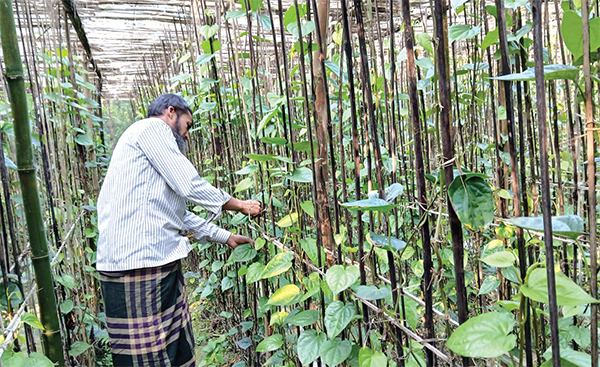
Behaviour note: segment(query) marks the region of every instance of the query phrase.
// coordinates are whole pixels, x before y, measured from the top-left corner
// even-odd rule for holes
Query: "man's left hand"
[[[242,244],[251,243],[249,244],[254,244],[254,242],[251,238],[239,235],[233,234],[231,234],[227,242],[227,243],[233,250],[237,247]]]

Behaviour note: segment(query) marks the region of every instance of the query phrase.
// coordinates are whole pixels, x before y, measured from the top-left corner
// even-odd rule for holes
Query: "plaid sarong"
[[[100,278],[114,367],[145,367],[149,366],[172,367],[195,367],[194,342],[190,313],[180,262],[175,262],[162,267],[134,270],[110,276],[101,273]]]

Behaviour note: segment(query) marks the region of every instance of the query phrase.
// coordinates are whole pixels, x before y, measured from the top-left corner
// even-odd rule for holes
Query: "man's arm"
[[[231,196],[223,191],[216,188],[200,177],[194,166],[179,150],[171,129],[166,123],[158,119],[150,121],[138,137],[137,144],[140,149],[145,155],[153,167],[163,178],[172,190],[182,197],[208,210],[211,215],[209,221],[216,219],[220,216],[223,206],[230,201]]]
[[[187,210],[183,220],[188,235],[192,235],[196,241],[203,243],[212,242],[224,244],[229,240],[231,233],[190,212]]]
[[[184,219],[184,224],[187,229],[187,233],[193,236],[195,240],[201,243],[212,242],[224,244],[227,244],[234,249],[240,244],[249,243],[254,244],[253,240],[247,237],[234,234],[219,227],[192,213],[187,210]]]

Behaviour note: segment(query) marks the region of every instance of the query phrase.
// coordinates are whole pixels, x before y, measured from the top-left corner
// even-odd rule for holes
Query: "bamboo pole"
[[[546,266],[550,317],[551,341],[553,367],[560,367],[560,351],[558,331],[558,318],[555,279],[551,216],[551,202],[549,186],[546,113],[546,102],[545,85],[543,61],[543,44],[541,10],[541,0],[533,0],[532,3],[534,31],[534,54],[535,66],[538,128],[540,141],[539,151],[540,155],[540,164],[542,200],[542,208],[544,227],[544,238],[546,254]]]
[[[63,351],[52,276],[38,191],[35,167],[33,163],[33,151],[31,145],[31,135],[26,93],[24,84],[23,71],[19,50],[11,0],[1,0],[0,5],[0,25],[2,46],[6,69],[6,77],[8,85],[15,132],[17,153],[17,163],[23,198],[23,203],[32,251],[32,262],[34,267],[40,305],[41,321],[45,328],[42,338],[45,353],[49,359],[60,366],[65,366],[65,361]]]
[[[586,125],[587,151],[588,214],[589,229],[590,237],[589,241],[590,247],[591,291],[591,296],[596,298],[598,289],[597,260],[597,247],[596,243],[597,227],[595,176],[596,170],[595,151],[593,110],[591,72],[590,67],[590,42],[589,13],[587,0],[582,0],[583,51],[584,94]],[[591,306],[590,318],[591,316],[591,343],[592,367],[598,367],[598,307],[595,302]]]

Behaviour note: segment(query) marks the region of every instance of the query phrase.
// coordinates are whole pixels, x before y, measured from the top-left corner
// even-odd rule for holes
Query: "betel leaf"
[[[384,353],[378,351],[374,351],[368,347],[362,347],[359,352],[359,367],[386,367],[388,364],[388,360]]]
[[[257,251],[261,249],[267,242],[264,238],[257,238],[255,241],[255,248]]]
[[[507,267],[513,265],[516,260],[516,256],[510,251],[500,251],[491,254],[481,259],[485,263],[490,266],[494,267],[501,268]]]
[[[397,183],[393,183],[393,184],[386,188],[385,191],[386,200],[387,202],[391,202],[398,196],[403,194],[404,190],[404,188],[401,184]],[[375,192],[369,194],[369,197],[379,199],[379,194],[376,190]]]
[[[290,227],[294,224],[293,223],[297,221],[298,217],[298,213],[294,212],[282,218],[282,219],[277,222],[277,226],[281,228],[285,228]]]
[[[489,293],[497,289],[500,284],[500,280],[495,277],[496,276],[490,275],[484,279],[484,280],[479,290],[478,295],[484,295]]]
[[[241,17],[246,15],[246,12],[243,10],[234,10],[232,11],[228,11],[226,14],[226,20],[241,18]]]
[[[301,293],[299,287],[294,284],[288,284],[276,290],[272,296],[269,299],[267,303],[268,305],[283,306],[292,304],[296,300],[300,298],[299,296]]]
[[[246,282],[249,284],[253,283],[261,279],[265,267],[263,264],[257,263],[253,263],[248,267],[248,271],[246,275]]]
[[[297,346],[298,356],[300,360],[303,365],[308,365],[313,362],[319,357],[320,353],[320,347],[324,344],[327,339],[325,333],[317,333],[317,331],[310,329],[302,331],[298,339]]]
[[[73,310],[74,308],[74,302],[71,300],[65,300],[60,303],[60,310],[63,314],[67,314]]]
[[[257,161],[273,161],[277,160],[277,156],[270,154],[246,154],[246,158],[247,157],[250,159]]]
[[[462,356],[478,358],[495,358],[513,349],[516,343],[516,336],[509,333],[512,331],[515,321],[512,314],[503,312],[490,312],[471,318],[459,326],[450,336],[445,345],[452,351]]]
[[[263,1],[261,0],[239,0],[240,5],[241,3],[242,10],[247,11],[246,4],[250,5],[250,9],[248,9],[252,12],[255,12],[259,10],[259,9],[263,7]]]
[[[494,44],[499,38],[499,32],[497,27],[493,30],[488,32],[482,41],[481,46],[482,51],[484,51],[490,46]]]
[[[202,65],[207,63],[211,61],[215,56],[214,54],[203,54],[199,56],[198,57],[196,61],[196,65]]]
[[[253,186],[254,182],[254,177],[250,176],[252,177],[248,177],[242,180],[236,185],[234,193],[236,193],[250,189]]]
[[[264,269],[261,278],[265,279],[281,274],[288,270],[292,265],[291,261],[294,257],[293,252],[281,252],[273,257],[267,264]]]
[[[260,140],[265,143],[269,144],[273,144],[283,146],[287,143],[287,140],[285,138],[273,137],[262,137]]]
[[[314,219],[314,211],[315,211],[313,202],[311,201],[305,201],[301,203],[300,206],[304,212]]]
[[[320,315],[318,310],[306,310],[293,315],[288,316],[285,320],[286,323],[297,326],[301,326],[305,327],[313,324],[318,321]]]
[[[219,25],[218,24],[215,24],[211,25],[205,25],[201,27],[200,27],[199,31],[201,35],[205,37],[205,39],[208,39],[212,37],[218,33],[219,29]]]
[[[263,116],[257,128],[256,136],[257,135],[259,135],[266,126],[268,122],[269,122],[275,117],[276,117],[278,110],[278,108],[274,108]]]
[[[415,39],[420,46],[422,47],[431,54],[433,54],[434,50],[433,45],[431,39],[431,35],[430,35],[426,33],[419,33],[415,35]],[[459,0],[462,1],[464,0]]]
[[[575,239],[581,235],[583,231],[583,219],[577,215],[567,215],[563,216],[553,216],[551,219],[553,233],[573,239]],[[543,216],[539,216],[537,217],[519,217],[508,219],[506,221],[518,227],[539,232],[544,232]]]
[[[372,199],[361,200],[352,202],[342,203],[341,205],[351,210],[372,211],[377,211],[381,212],[386,213],[392,210],[396,205],[388,202],[384,200],[376,198],[370,198]]]
[[[254,164],[250,164],[239,170],[234,172],[236,174],[241,175],[250,174],[254,172],[258,171],[259,168],[258,165]]]
[[[218,52],[221,48],[221,42],[218,40],[214,40],[210,39],[212,40],[207,40],[202,42],[201,45],[202,50],[207,54],[214,53]],[[212,43],[212,49],[211,46],[211,41]]]
[[[393,237],[389,237],[376,234],[370,231],[369,236],[372,242],[378,246],[379,246],[386,250],[395,252],[401,250],[407,246],[405,242],[397,238]]]
[[[87,146],[91,146],[94,144],[91,136],[87,134],[78,134],[75,138],[75,142],[80,145]]]
[[[252,338],[251,340],[248,336],[237,341],[237,345],[242,349],[245,350],[251,346],[252,344]]]
[[[285,12],[284,17],[284,27],[287,27],[289,24],[297,22],[296,6],[293,5]],[[306,13],[306,7],[301,5],[300,5],[297,10],[300,17],[301,19]]]
[[[231,255],[228,261],[231,262],[244,262],[252,260],[256,256],[257,252],[252,246],[251,244],[242,244],[237,247],[233,250]]]
[[[327,335],[330,339],[335,337],[340,334],[345,327],[351,322],[356,313],[355,305],[352,303],[345,304],[340,301],[333,302],[326,308],[324,322],[327,331]]]
[[[24,312],[21,317],[21,321],[25,323],[35,329],[44,330],[44,327],[38,318],[34,315],[28,312]]]
[[[326,340],[321,344],[320,349],[320,354],[324,363],[330,367],[338,366],[347,359],[350,355],[352,351],[352,343],[348,340],[343,341],[339,338],[336,338],[332,340]]]
[[[484,227],[493,221],[494,215],[494,206],[493,193],[491,188],[481,176],[476,174],[467,174],[458,176],[453,180],[448,189],[448,193],[453,207],[462,223],[475,231]]]
[[[357,296],[364,299],[375,300],[388,298],[391,294],[391,290],[387,287],[383,286],[379,288],[373,285],[361,285],[356,287],[355,291]]]
[[[337,294],[348,288],[354,284],[358,278],[360,274],[360,272],[357,266],[353,265],[346,267],[339,265],[334,265],[327,270],[326,275],[326,280],[328,285],[333,293]]]
[[[82,354],[90,348],[91,348],[91,345],[85,342],[81,341],[76,341],[76,342],[72,344],[70,349],[68,353],[70,357],[74,357]]]
[[[222,291],[225,291],[232,288],[235,284],[234,280],[231,278],[227,276],[223,278],[221,282],[221,287]]]
[[[545,80],[563,80],[561,79],[577,80],[580,72],[579,68],[575,66],[559,64],[552,64],[550,65],[544,65],[544,76]],[[514,81],[535,81],[535,72],[534,68],[529,68],[523,72],[504,75],[496,77],[490,77],[490,79]]]
[[[479,34],[482,26],[476,26],[472,28],[470,26],[463,24],[459,24],[457,25],[453,25],[449,27],[448,32],[448,36],[451,43],[457,40],[468,40],[473,38]]]
[[[308,21],[302,24],[301,22],[301,29],[302,37],[306,37],[307,36],[315,30],[315,25],[313,21]],[[298,24],[297,22],[293,22],[289,24],[288,24],[286,28],[293,35],[298,39],[299,37],[300,39],[300,33],[298,29]]]
[[[570,279],[560,272],[555,272],[556,291],[557,303],[560,306],[577,306],[586,305],[590,303],[598,303],[599,301],[589,295],[580,287]],[[548,303],[548,290],[546,269],[542,268],[536,268],[528,276],[524,284],[520,287],[520,291],[527,297],[537,302]]]
[[[317,265],[319,265],[318,253],[318,249],[316,244],[316,240],[313,238],[309,238],[305,239],[300,239],[300,244],[302,249],[313,263]],[[324,257],[321,257],[321,261],[323,261]]]
[[[591,355],[580,351],[575,351],[569,348],[561,346],[560,351],[560,366],[565,367],[592,367],[592,360]],[[548,357],[547,361],[543,363],[540,367],[553,367],[553,361],[551,357],[551,349],[548,350],[545,354],[544,352],[544,357]]]
[[[561,24],[561,32],[565,45],[573,55],[575,60],[576,60],[583,55],[583,29],[581,16],[572,10],[569,10],[564,12],[563,18]],[[590,49],[593,50],[600,48],[600,18],[596,17],[589,20],[590,42]]]
[[[289,313],[285,311],[274,312],[273,314],[270,321],[269,326],[278,325],[283,325],[284,321],[288,317]]]
[[[267,352],[274,351],[280,348],[283,344],[283,336],[280,334],[276,334],[268,337],[259,343],[256,349],[257,352]]]
[[[314,182],[313,181],[313,177],[312,172],[309,168],[305,167],[301,167],[294,170],[291,175],[286,175],[286,178],[293,182],[310,183]]]

